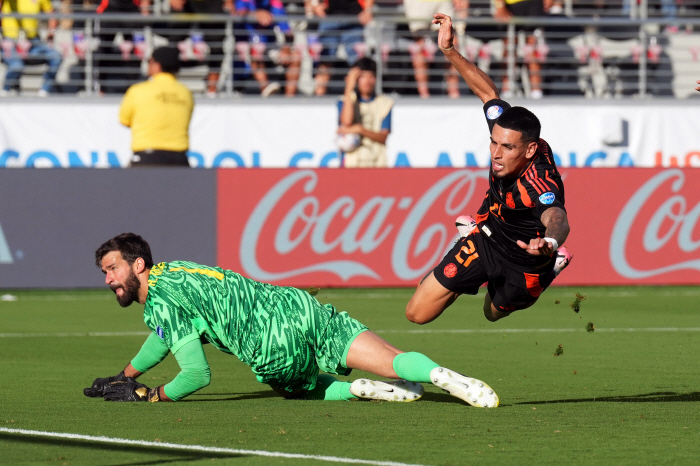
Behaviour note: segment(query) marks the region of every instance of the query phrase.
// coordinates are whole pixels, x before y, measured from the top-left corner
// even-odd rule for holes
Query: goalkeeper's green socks
[[[336,401],[357,399],[350,391],[351,383],[338,381],[335,377],[327,374],[319,374],[315,388],[307,393],[304,398],[317,400]]]
[[[393,366],[394,370],[399,377],[406,380],[414,382],[431,382],[430,373],[434,368],[440,367],[439,365],[423,354],[415,352],[400,353],[393,359]]]
[[[435,368],[440,367],[439,365],[423,354],[415,352],[397,354],[393,361],[393,366],[394,370],[399,377],[406,380],[414,382],[430,382],[430,372]],[[336,378],[328,374],[319,374],[315,388],[307,393],[304,398],[330,401],[349,400],[358,398],[351,394],[350,389],[351,383],[338,381]]]

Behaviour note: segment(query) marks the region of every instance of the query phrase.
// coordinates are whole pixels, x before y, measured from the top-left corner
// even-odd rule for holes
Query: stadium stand
[[[686,98],[693,94],[691,83],[698,79],[700,62],[700,0],[561,0],[546,18],[536,20],[538,44],[506,46],[504,59],[504,37],[517,38],[516,24],[533,24],[533,19],[522,19],[505,23],[494,20],[492,0],[473,0],[469,2],[468,18],[457,27],[461,52],[475,62],[499,84],[505,72],[511,78],[516,96],[528,97],[527,62],[535,59],[541,63],[544,96],[575,96],[594,98],[645,96]],[[54,4],[56,13],[38,15],[44,25],[39,35],[47,40],[46,20],[53,15],[61,21],[51,44],[64,56],[57,78],[57,92],[84,95],[99,95],[105,92],[105,76],[109,76],[119,88],[124,88],[145,76],[145,64],[152,48],[172,43],[178,46],[186,63],[180,78],[197,94],[204,95],[212,89],[211,76],[217,75],[218,98],[261,93],[251,73],[251,54],[263,54],[266,71],[270,80],[285,83],[285,69],[277,48],[246,42],[245,24],[256,22],[254,15],[227,14],[225,1],[222,14],[173,13],[168,0],[156,0],[147,5],[147,14],[111,13],[106,32],[103,15],[96,14],[101,5],[91,1],[63,0]],[[374,9],[374,20],[364,28],[364,40],[352,50],[360,56],[369,55],[378,62],[378,85],[384,93],[409,96],[417,95],[409,51],[412,41],[401,0],[377,0]],[[321,51],[316,32],[324,18],[308,16],[308,6],[300,0],[285,0],[286,15],[275,17],[275,22],[288,24],[291,30],[286,33],[278,27],[263,32],[268,44],[286,44],[302,55],[301,72],[298,84],[299,95],[314,95],[313,69]],[[426,48],[431,96],[447,96],[443,62],[440,52]],[[20,82],[20,95],[36,95],[46,66],[27,64]],[[332,79],[342,79],[348,69],[339,69]],[[342,21],[357,22],[355,17],[333,17]],[[6,65],[0,66],[0,85],[5,76]],[[3,47],[17,47],[12,41],[3,40]],[[140,68],[142,76],[134,76],[134,66]],[[338,54],[341,58],[348,54],[341,46]],[[469,92],[462,84],[461,94],[466,96]]]

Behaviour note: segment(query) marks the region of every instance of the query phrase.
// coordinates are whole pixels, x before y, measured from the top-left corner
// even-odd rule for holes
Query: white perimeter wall
[[[561,167],[578,166],[610,167],[625,166],[651,167],[672,165],[700,167],[700,98],[684,100],[598,101],[573,100],[569,101],[511,102],[529,107],[540,118],[543,127],[542,136],[550,143]],[[204,167],[301,167],[338,166],[339,158],[333,141],[337,123],[336,101],[330,98],[285,100],[280,98],[263,101],[257,99],[197,100],[191,128],[190,165]],[[126,166],[131,155],[129,130],[118,123],[117,115],[120,100],[115,98],[91,99],[0,99],[0,167],[105,167]],[[433,167],[440,166],[488,166],[488,132],[479,101],[472,97],[453,102],[439,100],[424,102],[413,99],[398,99],[393,111],[392,132],[388,141],[389,166]]]

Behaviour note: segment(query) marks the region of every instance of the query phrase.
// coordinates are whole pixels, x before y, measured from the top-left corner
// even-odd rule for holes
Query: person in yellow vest
[[[130,167],[155,166],[189,166],[187,152],[189,145],[189,127],[194,105],[192,94],[189,89],[178,81],[175,76],[180,68],[179,51],[173,47],[161,47],[154,51],[148,63],[149,80],[129,87],[122,101],[119,112],[120,122],[131,129],[133,154]]]
[[[6,17],[7,14],[25,14],[52,13],[53,9],[50,0],[6,0],[0,2],[2,6],[2,59],[8,67],[1,95],[7,95],[12,92],[19,89],[19,82],[26,60],[46,62],[49,66],[43,77],[43,84],[38,94],[43,97],[54,90],[55,78],[62,60],[60,53],[50,45],[53,39],[53,34],[57,26],[57,21],[54,17],[48,21],[49,30],[48,43],[44,43],[39,36],[39,19],[29,17],[21,18]]]
[[[394,101],[386,95],[375,93],[376,81],[376,62],[369,58],[365,57],[358,60],[347,74],[345,91],[338,104],[339,112],[339,122],[338,135],[342,138],[348,135],[357,135],[359,139],[355,148],[346,148],[343,153],[342,164],[346,168],[357,167],[387,167],[386,142],[391,130],[391,113]]]

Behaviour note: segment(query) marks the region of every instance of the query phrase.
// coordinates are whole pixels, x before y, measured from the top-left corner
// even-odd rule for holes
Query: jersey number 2
[[[455,256],[457,261],[465,267],[466,267],[475,259],[479,257],[478,253],[476,253],[474,245],[471,240],[467,240],[467,244],[461,248],[459,252]],[[462,252],[468,257],[462,258]]]

